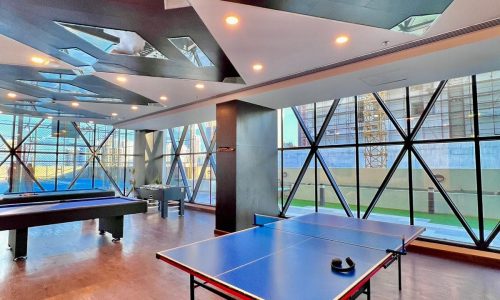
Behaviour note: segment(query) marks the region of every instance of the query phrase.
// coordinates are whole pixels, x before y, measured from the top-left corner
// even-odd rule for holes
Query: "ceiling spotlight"
[[[198,89],[204,89],[205,86],[203,85],[205,84],[199,83],[194,86]]]
[[[335,41],[338,44],[344,44],[348,42],[349,41],[349,37],[348,37],[344,35],[340,35],[342,36],[338,36]]]
[[[77,102],[73,102],[70,104],[74,107],[78,107],[79,105],[79,103]]]
[[[138,110],[138,106],[134,105],[130,107],[132,108],[130,109],[134,110]]]
[[[7,97],[13,99],[17,97],[17,94],[13,93],[14,92],[9,92],[8,94],[7,92]]]
[[[114,112],[110,114],[114,117],[118,116],[118,114]]]
[[[92,120],[87,121],[91,124],[94,124],[94,121]]]
[[[164,96],[162,96],[161,95],[160,100],[164,101],[168,100],[168,97]]]
[[[118,76],[116,79],[117,81],[122,82],[126,82],[127,80],[127,78],[122,76]]]
[[[31,59],[32,62],[39,65],[47,65],[50,61],[41,57],[37,56],[32,56]]]
[[[49,119],[53,119],[53,117],[51,116],[46,117]]]
[[[252,67],[254,71],[258,72],[262,70],[263,69],[263,65],[259,63],[255,64],[252,66]]]
[[[226,17],[225,20],[226,24],[233,26],[239,23],[239,18],[233,15]]]
[[[3,111],[0,111],[0,114],[3,114]]]

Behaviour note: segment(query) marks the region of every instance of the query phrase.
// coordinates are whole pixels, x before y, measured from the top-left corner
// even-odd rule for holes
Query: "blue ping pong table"
[[[401,255],[405,254],[405,247],[426,229],[420,227],[315,213],[298,217],[264,224],[261,226],[157,253],[156,257],[190,274],[191,299],[194,299],[194,288],[200,286],[228,299],[353,299],[364,293],[370,297],[370,280],[380,269],[388,267],[392,262],[398,261],[399,273],[401,273]],[[346,257],[351,257],[355,264],[355,269],[349,273],[338,273],[331,270],[331,262],[333,258],[340,258],[345,262]],[[399,283],[401,289],[401,277]]]

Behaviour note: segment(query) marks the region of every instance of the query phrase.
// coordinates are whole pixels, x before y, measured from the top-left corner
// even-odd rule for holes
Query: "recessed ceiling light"
[[[46,117],[49,119],[53,119],[53,117],[51,116]]]
[[[49,63],[50,61],[47,59],[41,58],[43,57],[36,56],[32,56],[31,59],[32,62],[36,64],[40,65],[44,64],[45,65]]]
[[[17,97],[17,94],[10,92],[8,94],[7,92],[7,97],[13,99]]]
[[[345,35],[341,35],[337,37],[335,41],[338,44],[344,44],[349,41],[349,37]]]
[[[70,104],[74,107],[78,107],[79,105],[79,103],[77,102],[73,102]]]
[[[1,112],[0,110],[0,114],[3,114],[2,110]]]
[[[91,124],[93,124],[95,122],[92,120],[87,121]]]
[[[118,116],[118,114],[114,112],[110,114],[114,117]]]
[[[166,96],[162,96],[161,95],[160,100],[164,101],[168,100],[168,97]]]
[[[118,76],[116,79],[117,81],[122,82],[126,82],[127,80],[127,78],[122,76]]]
[[[232,16],[227,16],[225,19],[226,24],[233,26],[239,23],[239,18],[237,16],[231,15]]]
[[[254,71],[258,72],[262,70],[263,69],[263,65],[259,63],[255,64],[252,66],[252,67]]]
[[[138,106],[134,105],[130,107],[132,108],[130,109],[134,110],[138,110]]]
[[[203,85],[205,84],[199,83],[194,86],[198,89],[204,89],[205,86]]]

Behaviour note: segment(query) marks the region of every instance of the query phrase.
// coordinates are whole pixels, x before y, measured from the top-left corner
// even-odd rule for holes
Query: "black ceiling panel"
[[[412,16],[419,16],[439,14],[443,13],[454,0],[223,0],[226,1],[289,12],[352,23],[387,29],[390,29]]]
[[[113,72],[162,77],[214,81],[222,81],[228,77],[239,77],[238,73],[193,8],[187,7],[165,10],[163,0],[128,0],[124,1],[102,0],[1,0],[0,5],[0,33],[74,65],[82,65],[58,49],[78,48],[99,60],[94,66],[95,71]],[[103,51],[68,31],[56,22],[60,22],[135,32],[165,56],[168,60],[135,56],[109,54]],[[190,37],[206,55],[215,66],[197,68],[167,39],[177,37]]]

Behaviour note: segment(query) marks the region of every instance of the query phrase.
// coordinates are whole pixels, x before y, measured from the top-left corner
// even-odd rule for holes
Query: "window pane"
[[[403,88],[396,89],[378,92],[378,94],[384,102],[388,109],[394,117],[403,131],[406,132],[406,90],[407,89]],[[398,131],[392,130],[388,133],[390,134],[389,140],[398,140],[400,135]]]
[[[285,108],[282,110],[283,118],[283,148],[288,148],[297,147],[304,144],[300,141],[304,134],[292,109],[290,108]],[[310,145],[306,140],[306,146]]]
[[[435,103],[417,135],[417,139],[426,140],[433,139],[460,138],[473,136],[473,121],[471,76],[449,80]],[[431,89],[437,84],[435,82],[432,86],[426,85],[422,85],[422,89],[426,90],[425,98],[419,97],[419,102],[412,98],[412,106],[416,103],[420,103],[423,105],[417,109],[421,111],[425,101],[429,101],[434,91]],[[418,86],[410,90],[410,97],[416,91]]]
[[[321,149],[320,152],[330,172],[337,184],[342,195],[349,205],[354,215],[356,215],[357,207],[356,174],[356,148],[332,148],[330,149]],[[326,174],[319,164],[318,169],[318,181],[320,211],[333,213],[345,216],[346,214],[334,190],[331,186]]]
[[[431,170],[433,174],[445,190],[451,200],[464,217],[474,232],[478,237],[477,200],[477,192],[475,170],[474,143],[438,143],[436,144],[428,144],[416,145],[417,150]],[[427,229],[424,235],[436,238],[467,243],[473,242],[446,201],[419,162],[414,160],[413,178],[414,194],[415,224],[425,226]]]
[[[500,135],[500,71],[492,72],[476,75],[478,101],[480,135],[485,136]]]
[[[401,135],[397,132],[395,127],[377,101],[373,94],[366,94],[358,96],[358,113],[357,117],[358,125],[358,137],[360,143],[381,143],[391,141],[401,141],[402,139]]]
[[[480,147],[481,154],[482,182],[484,223],[485,233],[485,237],[488,237],[493,229],[500,220],[500,161],[498,158],[498,153],[500,153],[500,141],[490,141],[486,142],[481,142]],[[489,247],[500,248],[500,239],[497,237]]]
[[[283,154],[283,181],[284,203],[287,200],[291,190],[297,179],[301,169],[304,164],[309,151],[310,150],[286,150]],[[303,214],[309,212],[311,207],[314,207],[314,182],[313,159],[310,164],[308,171],[301,182],[300,186],[295,195],[287,214],[294,215]]]
[[[355,144],[355,124],[356,120],[355,111],[355,101],[353,96],[348,98],[342,98],[337,106],[320,143],[320,145],[349,144]],[[328,112],[334,100],[318,103],[317,116],[317,126],[320,128],[323,123]]]
[[[286,215],[289,216],[295,216],[315,212],[315,180],[314,157],[310,163],[302,179],[299,184]],[[300,168],[295,170],[287,169],[287,172],[296,172],[297,176],[300,171]]]
[[[360,147],[358,155],[360,167],[359,172],[360,196],[360,210],[362,215],[373,199],[384,179],[395,162],[396,159],[403,147],[399,145],[384,146],[374,145],[375,146]]]

